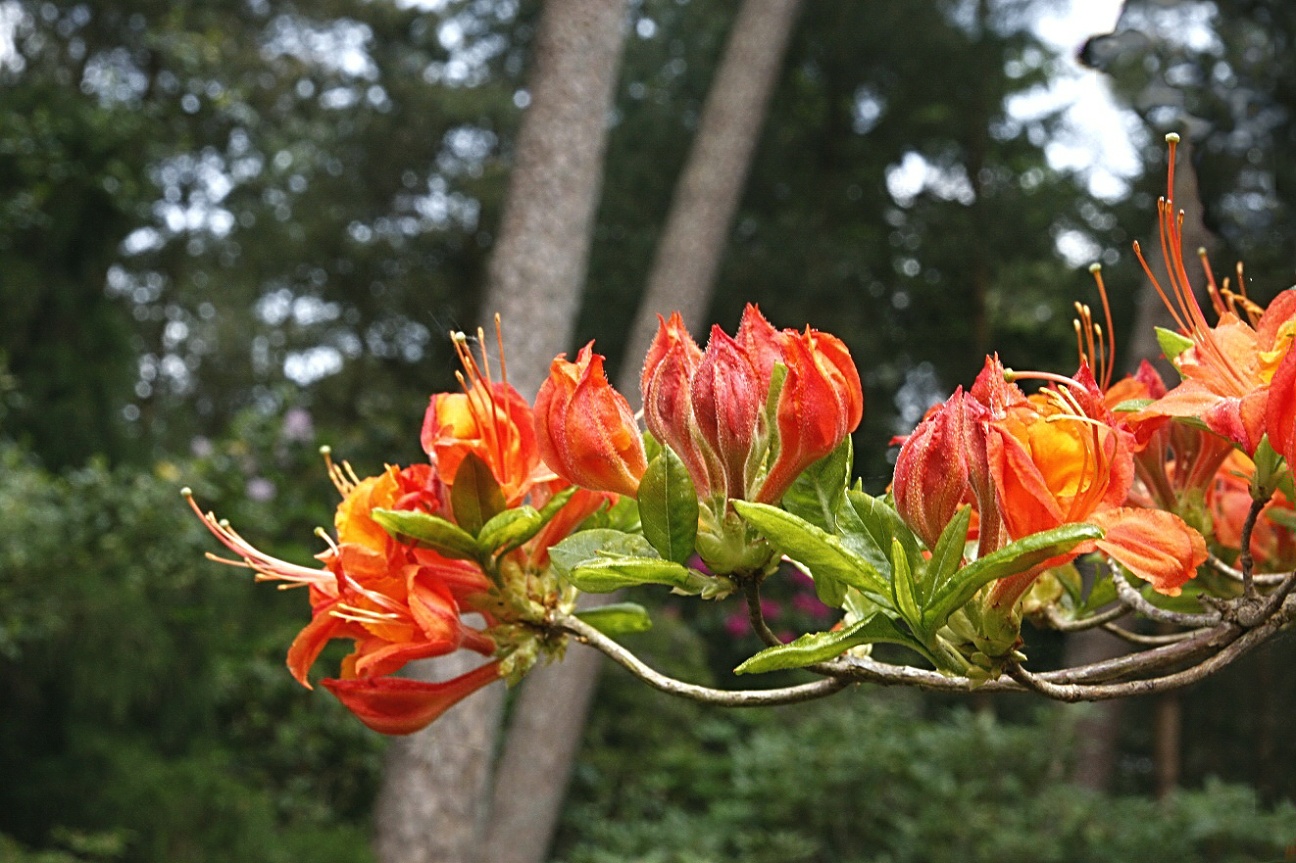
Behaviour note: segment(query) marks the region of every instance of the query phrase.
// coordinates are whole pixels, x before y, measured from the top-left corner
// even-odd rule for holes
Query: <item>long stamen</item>
[[[1171,132],[1166,136],[1169,152],[1166,196],[1158,200],[1158,216],[1161,249],[1173,301],[1153,274],[1138,243],[1134,242],[1134,250],[1142,267],[1181,331],[1191,339],[1201,358],[1227,377],[1241,395],[1250,391],[1251,386],[1228,354],[1217,343],[1195,295],[1183,261],[1182,237],[1185,214],[1182,210],[1176,212],[1173,199],[1175,158],[1179,136]]]
[[[210,559],[224,564],[253,569],[258,575],[258,580],[271,580],[288,582],[294,585],[313,585],[327,589],[335,579],[330,571],[305,567],[276,558],[258,550],[246,540],[225,520],[219,519],[211,512],[204,513],[198,506],[193,496],[192,490],[186,487],[181,492],[190,506],[216,538],[241,559],[241,563],[209,554]]]
[[[1106,350],[1102,353],[1105,359],[1102,365],[1102,371],[1100,377],[1101,387],[1104,391],[1110,387],[1115,368],[1116,348],[1112,315],[1109,299],[1102,276],[1101,265],[1096,263],[1090,266],[1090,271],[1094,278],[1102,305],[1107,339]],[[1100,338],[1104,331],[1099,330]]]

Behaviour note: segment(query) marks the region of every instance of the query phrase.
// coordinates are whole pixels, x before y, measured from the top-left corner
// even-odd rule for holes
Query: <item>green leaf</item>
[[[919,569],[923,562],[918,540],[894,509],[883,500],[859,491],[851,490],[847,492],[847,498],[866,532],[871,545],[875,546],[882,565],[878,569],[889,569],[891,545],[893,539],[899,540],[903,546],[911,571]],[[871,561],[875,560],[872,554],[868,556]]]
[[[488,464],[474,453],[469,452],[464,458],[456,471],[451,488],[451,506],[457,524],[475,537],[486,522],[505,509],[506,503],[503,493]]]
[[[663,558],[683,564],[694,552],[698,526],[699,506],[694,487],[684,464],[677,454],[664,447],[660,454],[649,463],[641,480],[637,496],[641,523],[644,535]]]
[[[920,600],[924,603],[948,581],[962,563],[972,511],[972,507],[966,505],[959,508],[954,517],[944,528],[926,565],[925,576],[919,583]]]
[[[815,579],[828,578],[853,587],[889,602],[890,592],[885,579],[871,563],[845,547],[841,539],[790,513],[770,505],[741,501],[732,501],[738,513],[778,547],[807,568]]]
[[[544,505],[539,511],[542,521],[542,525],[548,523],[567,503],[578,489],[578,486],[570,486],[553,495]]]
[[[1149,398],[1143,398],[1139,399],[1128,399],[1121,402],[1110,409],[1116,413],[1135,413],[1143,410],[1150,405],[1156,400]]]
[[[646,461],[651,462],[663,451],[664,447],[655,437],[650,431],[643,431],[642,438],[645,450]]]
[[[763,673],[772,671],[804,667],[836,658],[849,649],[866,643],[889,642],[900,644],[924,652],[919,645],[892,620],[882,614],[876,614],[851,626],[835,631],[806,634],[787,644],[766,648],[745,661],[735,669],[735,674]]]
[[[1176,332],[1160,327],[1155,328],[1157,341],[1166,359],[1172,362],[1182,353],[1193,346],[1192,340],[1188,337]]]
[[[655,557],[635,557],[609,556],[583,562],[572,569],[567,579],[580,590],[592,593],[606,593],[628,587],[646,584],[660,584],[678,588],[690,593],[699,592],[705,584],[707,577],[678,563]]]
[[[1081,542],[1102,537],[1104,533],[1099,527],[1087,524],[1068,524],[1057,528],[1028,536],[1004,547],[958,570],[933,596],[923,615],[924,630],[932,632],[940,628],[951,614],[966,603],[982,586],[1000,578],[1024,571],[1051,558],[1065,554]]]
[[[1083,612],[1094,612],[1117,600],[1119,595],[1112,576],[1111,572],[1104,567],[1096,578],[1082,607]]]
[[[844,495],[853,459],[851,436],[847,435],[839,446],[826,456],[812,464],[798,476],[780,502],[786,510],[827,531],[836,530],[836,514]]]
[[[569,536],[550,549],[549,556],[554,569],[563,577],[570,578],[571,571],[581,564],[610,555],[620,555],[630,557],[652,557],[657,553],[641,535],[605,528],[598,528],[578,532]]]
[[[401,541],[413,541],[425,547],[429,547],[450,558],[474,560],[478,557],[477,543],[473,536],[448,520],[419,511],[395,510],[376,508],[371,511],[371,517],[392,536]]]
[[[611,636],[648,631],[652,626],[652,621],[646,609],[639,604],[626,602],[609,604],[576,612],[575,616],[607,635]]]
[[[892,592],[896,608],[910,625],[916,627],[921,623],[922,615],[916,600],[914,580],[904,549],[899,539],[893,538],[891,547],[892,571]]]
[[[536,535],[546,522],[540,512],[529,506],[524,505],[519,507],[504,510],[493,517],[482,526],[477,538],[478,545],[484,552],[494,554],[504,553],[518,547]]]

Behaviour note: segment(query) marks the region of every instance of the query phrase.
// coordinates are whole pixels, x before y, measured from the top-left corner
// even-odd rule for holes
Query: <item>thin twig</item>
[[[1061,617],[1054,608],[1048,607],[1045,611],[1045,621],[1051,629],[1061,632],[1075,632],[1095,628],[1117,620],[1131,613],[1130,609],[1122,605],[1118,605],[1087,618],[1069,619]]]
[[[1253,575],[1254,561],[1250,546],[1251,537],[1256,523],[1263,508],[1268,503],[1268,499],[1253,498],[1241,531],[1240,542],[1240,553],[1239,562],[1243,580],[1244,595],[1249,598],[1255,598],[1257,594]]]
[[[627,649],[578,618],[565,616],[553,622],[555,628],[573,635],[580,641],[600,651],[649,685],[664,692],[708,704],[731,707],[771,706],[804,702],[831,695],[851,685],[852,681],[830,677],[797,686],[760,690],[724,690],[687,683],[664,675],[648,666]]]
[[[1160,608],[1148,601],[1116,570],[1112,575],[1112,579],[1122,603],[1150,619],[1186,627],[1207,627],[1217,625],[1223,618],[1218,611],[1198,613],[1190,613],[1176,612]]]
[[[1216,555],[1210,554],[1207,559],[1207,564],[1219,574],[1230,580],[1240,584],[1244,582],[1243,574],[1241,570],[1231,566]],[[1291,573],[1265,573],[1261,574],[1253,574],[1252,578],[1255,585],[1262,587],[1280,585],[1287,579]]]
[[[1106,631],[1130,643],[1148,646],[1157,646],[1178,643],[1208,630],[1207,628],[1156,635],[1148,635],[1134,632],[1108,622],[1101,627]]]

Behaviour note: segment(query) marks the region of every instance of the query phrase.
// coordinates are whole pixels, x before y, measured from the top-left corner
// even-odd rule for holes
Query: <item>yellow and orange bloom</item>
[[[261,579],[308,587],[312,617],[288,649],[287,664],[295,679],[310,689],[309,673],[326,645],[337,638],[352,641],[355,649],[343,659],[339,675],[322,683],[369,727],[388,735],[417,732],[463,698],[505,674],[505,654],[493,634],[497,626],[516,623],[530,609],[544,610],[566,600],[547,575],[548,551],[611,498],[611,494],[577,489],[532,539],[495,560],[489,573],[480,562],[446,557],[434,550],[395,538],[374,519],[374,510],[412,510],[454,521],[450,503],[456,473],[470,453],[488,466],[509,507],[527,503],[538,509],[570,486],[541,463],[531,408],[506,381],[494,382],[484,359],[479,365],[459,340],[464,392],[432,396],[421,438],[431,464],[388,468],[377,476],[360,479],[346,466],[328,462],[330,475],[342,496],[334,517],[336,537],[319,556],[322,568],[304,567],[274,558],[253,547],[228,525],[194,507],[209,529],[240,559],[225,562],[252,568]],[[470,671],[445,682],[433,683],[390,677],[411,661],[445,656],[460,650],[473,651],[489,660]]]
[[[991,478],[997,493],[999,512],[1009,538],[1015,539],[1068,524],[1089,523],[1104,528],[1105,537],[1076,547],[1067,559],[1097,549],[1115,559],[1162,594],[1177,595],[1207,556],[1203,537],[1173,513],[1124,506],[1134,480],[1134,443],[1132,434],[1117,427],[1099,387],[1085,364],[1070,382],[1052,386],[1020,401],[989,423],[987,439]],[[991,589],[991,602],[1016,599],[1017,587],[1008,578]]]
[[[559,476],[571,483],[589,489],[634,496],[646,467],[645,450],[629,404],[608,382],[604,368],[604,356],[592,352],[592,343],[581,349],[575,362],[568,362],[562,354],[552,362],[549,378],[541,385],[535,404],[535,428],[542,460]]]
[[[1053,383],[1031,396],[1020,391],[996,357],[990,358],[967,396],[959,391],[944,405],[934,410],[905,442],[898,459],[894,492],[900,515],[931,546],[962,503],[973,504],[979,517],[979,555],[985,555],[1011,541],[1069,524],[1092,523],[1105,530],[1105,537],[1078,545],[1068,554],[997,582],[988,591],[987,607],[1008,615],[1041,573],[1081,554],[1101,550],[1164,593],[1176,594],[1206,558],[1204,538],[1175,514],[1125,505],[1134,481],[1135,434],[1120,426],[1085,362],[1073,378],[1045,377]]]
[[[484,631],[466,623],[462,615],[481,610],[474,602],[485,597],[491,586],[485,575],[471,564],[397,542],[371,518],[374,508],[395,508],[404,488],[426,476],[424,470],[390,468],[379,476],[356,480],[334,466],[332,473],[343,496],[335,517],[338,540],[319,556],[323,569],[301,567],[262,553],[209,514],[202,516],[209,529],[263,579],[309,586],[312,617],[290,646],[286,664],[296,680],[310,689],[308,674],[324,647],[335,638],[354,641],[354,651],[343,659],[340,677],[322,682],[351,708],[368,704],[368,709],[355,711],[365,724],[384,733],[409,733],[420,728],[454,702],[499,676],[498,663],[489,663],[490,677],[481,669],[441,685],[402,680],[400,699],[376,697],[391,690],[390,675],[411,661],[447,655],[463,648],[490,657],[497,645]]]
[[[474,358],[461,335],[455,335],[455,347],[464,370],[459,376],[463,389],[461,393],[438,393],[431,396],[421,434],[421,442],[440,478],[447,483],[452,483],[460,465],[470,452],[489,465],[509,507],[515,506],[523,500],[534,484],[552,479],[553,475],[542,463],[535,435],[532,407],[505,379],[494,381],[483,350],[481,363]]]

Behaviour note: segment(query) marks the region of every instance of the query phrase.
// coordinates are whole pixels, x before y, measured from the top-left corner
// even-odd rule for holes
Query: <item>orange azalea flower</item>
[[[1263,311],[1245,296],[1217,286],[1208,268],[1205,272],[1218,323],[1210,327],[1193,291],[1183,260],[1182,237],[1183,214],[1175,212],[1173,199],[1174,159],[1178,136],[1167,136],[1170,151],[1166,196],[1158,202],[1162,252],[1167,265],[1168,291],[1160,284],[1135,243],[1135,249],[1147,275],[1175,319],[1178,329],[1193,343],[1173,360],[1183,379],[1181,383],[1145,411],[1149,416],[1198,417],[1214,432],[1239,445],[1247,454],[1253,454],[1266,430],[1270,386],[1276,371],[1289,354],[1296,328],[1296,289],[1283,292]],[[1239,278],[1239,291],[1244,291],[1243,280]],[[1290,398],[1287,391],[1279,401]]]
[[[508,382],[501,351],[501,381],[493,381],[484,348],[480,365],[468,349],[463,334],[456,334],[454,344],[464,371],[457,375],[463,388],[462,393],[438,393],[431,396],[421,435],[422,444],[441,478],[451,484],[465,456],[471,451],[490,467],[509,507],[519,504],[535,483],[552,479],[552,473],[542,464],[535,435],[531,406]]]
[[[1206,497],[1216,543],[1226,549],[1240,552],[1243,527],[1253,501],[1250,485],[1255,468],[1254,462],[1234,449],[1218,471]],[[1251,536],[1250,549],[1256,564],[1261,571],[1278,572],[1291,570],[1296,564],[1296,538],[1289,527],[1296,515],[1293,504],[1279,491],[1266,503],[1255,523]]]
[[[604,356],[592,352],[592,342],[579,351],[576,362],[567,362],[563,354],[553,360],[549,377],[540,387],[535,406],[535,426],[541,454],[545,463],[566,480],[589,489],[609,491],[634,496],[646,467],[646,457],[641,437],[628,401],[609,384],[603,368]]]
[[[1172,513],[1123,506],[1133,482],[1133,435],[1117,427],[1095,379],[1083,363],[1074,379],[1057,379],[1057,384],[1028,397],[1012,392],[1016,387],[1003,381],[1003,369],[996,360],[989,362],[973,391],[984,396],[994,417],[987,423],[987,459],[996,497],[996,508],[1010,540],[1073,523],[1092,523],[1104,528],[1105,537],[1076,547],[1063,558],[1047,562],[1031,572],[1001,580],[991,590],[990,605],[1009,609],[1044,569],[1096,549],[1110,555],[1163,593],[1175,596],[1207,556],[1203,537]]]
[[[447,655],[463,648],[491,658],[498,651],[489,627],[516,621],[519,608],[547,608],[563,599],[546,575],[549,548],[610,499],[610,494],[578,490],[530,541],[493,563],[490,576],[477,562],[446,558],[434,550],[398,541],[373,518],[374,509],[419,511],[454,521],[449,502],[455,473],[468,453],[474,453],[490,468],[510,507],[525,502],[539,508],[568,486],[540,463],[529,405],[505,382],[493,383],[484,359],[479,366],[459,339],[457,343],[465,370],[464,393],[433,396],[423,427],[423,442],[433,463],[405,468],[389,467],[380,475],[359,480],[347,465],[328,462],[330,475],[343,498],[335,513],[336,540],[318,557],[325,565],[319,569],[298,566],[259,552],[227,525],[189,502],[215,536],[242,560],[222,561],[255,569],[260,579],[309,588],[312,616],[289,648],[287,664],[294,677],[309,689],[308,673],[325,646],[335,638],[354,641],[354,651],[342,660],[340,676],[322,683],[368,726],[387,735],[418,731],[459,700],[502,676],[502,656],[449,681],[432,683],[389,677],[410,661]],[[485,626],[471,625],[464,616],[480,614]]]
[[[393,508],[411,481],[417,482],[422,470],[390,468],[380,476],[357,480],[331,465],[333,476],[344,496],[336,515],[338,541],[320,556],[326,567],[314,570],[280,560],[255,549],[229,526],[197,510],[210,530],[264,580],[282,581],[287,586],[308,585],[313,616],[289,647],[287,664],[294,677],[309,689],[308,672],[329,640],[352,639],[356,649],[343,660],[340,679],[323,683],[350,707],[365,704],[370,692],[387,692],[391,682],[384,678],[410,661],[444,655],[465,648],[490,657],[496,645],[484,632],[466,624],[460,615],[477,609],[472,600],[484,596],[491,586],[483,573],[472,565],[397,542],[370,517],[374,508]],[[497,663],[490,663],[491,676],[480,670],[443,685],[402,681],[403,699],[378,702],[406,712],[355,712],[367,725],[385,733],[409,733],[422,727],[433,706],[445,708],[448,691],[461,698],[498,676]]]

